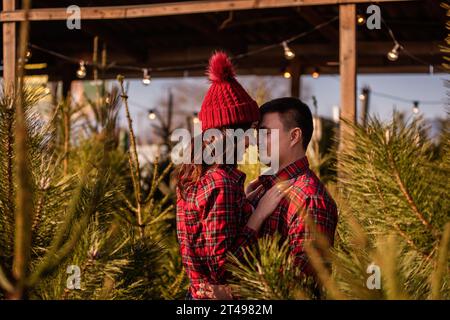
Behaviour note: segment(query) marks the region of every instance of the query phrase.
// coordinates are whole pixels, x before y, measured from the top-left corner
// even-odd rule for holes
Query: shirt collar
[[[229,175],[231,179],[235,180],[237,183],[242,184],[244,183],[246,178],[246,174],[238,169],[237,170],[237,166],[224,164],[222,167]]]
[[[279,172],[274,175],[266,175],[259,178],[262,183],[266,187],[270,187],[276,183],[276,182],[283,181],[295,178],[301,175],[306,172],[309,168],[309,164],[308,160],[306,156],[293,162],[279,171]]]

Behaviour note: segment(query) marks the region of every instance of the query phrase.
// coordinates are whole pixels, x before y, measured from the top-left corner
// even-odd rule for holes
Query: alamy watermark
[[[171,159],[176,165],[181,164],[205,164],[209,165],[216,164],[255,164],[262,163],[270,168],[262,174],[270,174],[279,170],[279,129],[273,129],[269,130],[265,129],[249,129],[245,131],[242,129],[227,129],[224,131],[217,129],[208,129],[203,132],[195,125],[193,136],[189,130],[182,128],[174,130],[171,136],[171,141],[177,141],[171,152]],[[259,160],[256,153],[249,153],[248,157],[244,159],[244,154],[249,145],[258,145]]]
[[[380,289],[381,289],[381,270],[379,266],[373,263],[372,263],[366,268],[366,273],[371,274],[367,279],[366,284],[366,285],[369,290]]]
[[[373,5],[368,6],[366,10],[366,12],[369,16],[367,18],[366,25],[368,29],[372,30],[377,29],[377,30],[381,29],[381,10],[379,6],[377,5],[371,4]]]
[[[75,30],[73,29],[80,30],[81,28],[81,10],[79,6],[75,5],[70,5],[72,6],[67,7],[66,12],[68,16],[66,20],[66,25],[69,30]]]
[[[66,273],[69,274],[66,281],[66,288],[72,290],[76,289],[79,290],[81,289],[81,270],[79,266],[77,265],[69,265],[66,270]]]

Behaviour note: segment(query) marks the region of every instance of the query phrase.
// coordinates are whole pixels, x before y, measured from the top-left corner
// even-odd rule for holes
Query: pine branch
[[[435,300],[441,299],[443,290],[442,285],[444,276],[447,271],[448,274],[448,258],[450,246],[450,223],[447,223],[444,229],[443,235],[441,239],[438,256],[436,262],[436,266],[432,276],[431,285],[431,298]]]
[[[140,166],[137,152],[136,141],[132,123],[132,119],[129,110],[128,101],[128,97],[125,92],[123,81],[124,81],[124,77],[120,75],[116,78],[119,82],[121,91],[121,96],[124,103],[129,133],[130,133],[131,149],[129,152],[129,161],[131,174],[133,181],[134,193],[135,191],[137,217],[137,221],[139,228],[140,237],[144,237],[145,225],[143,224],[142,201],[142,194],[140,182],[141,178]]]

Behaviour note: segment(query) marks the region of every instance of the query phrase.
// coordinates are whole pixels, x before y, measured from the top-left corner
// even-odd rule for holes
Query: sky
[[[394,108],[412,116],[413,101],[418,100],[420,113],[428,119],[447,116],[445,104],[448,89],[444,85],[445,80],[450,80],[448,74],[438,74],[419,74],[397,75],[390,74],[370,75],[358,75],[357,80],[358,87],[369,86],[373,92],[370,97],[369,114],[375,115],[384,120],[390,120]],[[138,135],[146,135],[153,122],[147,118],[148,109],[155,109],[163,115],[167,109],[168,91],[172,90],[175,108],[174,112],[175,116],[174,126],[185,125],[187,115],[192,115],[195,111],[199,111],[205,93],[209,86],[206,76],[197,78],[177,78],[153,79],[150,85],[144,86],[140,79],[130,80],[128,94],[130,101],[130,107]],[[317,99],[319,115],[329,118],[333,117],[333,106],[339,106],[339,76],[321,76],[316,79],[306,75],[302,77],[301,99],[312,108],[312,95]],[[290,89],[290,80],[279,77],[238,76],[238,80],[259,103],[275,98],[289,95]],[[402,98],[398,100],[387,98],[381,95],[389,95]],[[358,108],[361,103],[358,99]],[[426,104],[433,101],[433,104]]]

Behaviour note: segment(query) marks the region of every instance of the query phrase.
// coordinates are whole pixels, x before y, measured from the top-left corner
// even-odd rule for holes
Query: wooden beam
[[[286,7],[320,5],[331,5],[353,3],[370,3],[374,0],[219,0],[213,1],[192,1],[168,3],[161,3],[138,5],[110,6],[96,7],[81,7],[81,19],[86,20],[115,19],[124,19],[163,16],[227,11]],[[29,10],[29,20],[35,21],[66,20],[68,16],[65,8],[42,8]],[[4,10],[0,16],[0,21],[5,22],[22,21],[26,18],[23,10]],[[394,2],[413,1],[415,0],[379,0],[376,2]]]
[[[349,140],[353,136],[353,131],[350,126],[345,124],[342,120],[346,120],[353,124],[356,122],[356,65],[356,8],[355,4],[347,4],[339,6],[340,24],[340,53],[340,105],[341,111],[340,140],[339,149],[342,151],[351,147]]]
[[[9,22],[7,23],[3,23],[3,82],[5,93],[11,92],[14,85],[15,77],[16,50],[16,22]],[[13,11],[15,8],[15,0],[3,0],[3,10],[8,11]]]

